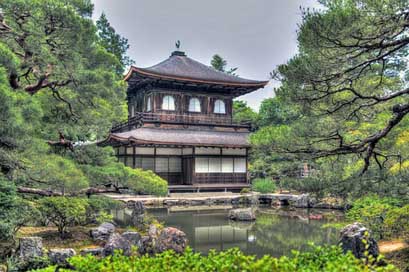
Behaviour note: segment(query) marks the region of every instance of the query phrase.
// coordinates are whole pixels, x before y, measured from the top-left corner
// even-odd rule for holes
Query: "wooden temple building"
[[[115,148],[118,159],[129,167],[151,170],[168,181],[170,190],[185,189],[209,190],[214,189],[237,190],[248,186],[248,157],[250,124],[233,122],[232,110],[233,98],[249,93],[265,86],[268,81],[258,81],[246,79],[218,71],[186,56],[184,52],[174,51],[169,58],[149,68],[132,67],[125,78],[128,84],[127,96],[129,116],[128,121],[113,127],[109,136],[101,145],[111,145]]]

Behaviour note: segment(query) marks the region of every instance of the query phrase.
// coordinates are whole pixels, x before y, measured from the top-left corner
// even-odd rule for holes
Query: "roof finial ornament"
[[[175,44],[177,52],[178,50],[179,52],[181,44],[180,40],[177,40]]]
[[[180,50],[181,44],[180,40],[177,40],[175,43],[176,50],[174,52],[173,51],[171,56],[186,56],[186,54],[182,51]]]

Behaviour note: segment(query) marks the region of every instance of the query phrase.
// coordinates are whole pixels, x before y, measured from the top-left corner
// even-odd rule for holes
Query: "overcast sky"
[[[135,62],[134,66],[141,67],[151,66],[167,58],[175,48],[175,40],[181,40],[181,48],[190,57],[208,65],[213,55],[217,53],[226,59],[229,67],[238,67],[238,74],[242,77],[259,80],[266,80],[277,65],[284,63],[297,52],[296,35],[297,26],[301,18],[300,6],[305,7],[318,7],[316,0],[93,0],[95,6],[94,19],[99,17],[101,13],[105,12],[109,20],[118,33],[129,39],[130,48],[128,54]],[[258,109],[259,105],[263,99],[273,96],[273,85],[278,84],[273,82],[266,88],[241,97],[254,109]]]

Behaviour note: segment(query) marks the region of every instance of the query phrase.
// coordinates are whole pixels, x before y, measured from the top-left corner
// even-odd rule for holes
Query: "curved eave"
[[[263,81],[252,83],[241,83],[233,82],[215,81],[199,79],[184,77],[175,76],[171,75],[167,75],[159,74],[144,70],[144,69],[131,66],[130,70],[129,70],[124,79],[126,81],[128,81],[134,72],[140,75],[145,76],[161,79],[173,80],[194,83],[211,84],[227,86],[241,87],[262,88],[266,85],[267,85],[268,81]]]
[[[151,145],[168,145],[187,146],[191,146],[212,147],[221,147],[242,148],[248,148],[252,146],[250,144],[242,145],[237,145],[215,144],[205,144],[191,143],[185,142],[182,144],[179,142],[174,142],[154,141],[150,140],[150,141],[138,139],[134,137],[130,137],[126,138],[124,137],[120,137],[116,135],[110,134],[106,139],[98,143],[98,145],[102,146],[106,146],[113,142],[117,142],[125,144],[130,144]]]

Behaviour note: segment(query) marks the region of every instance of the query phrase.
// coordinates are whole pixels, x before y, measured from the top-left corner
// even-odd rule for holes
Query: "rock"
[[[139,244],[138,250],[139,254],[143,255],[148,254],[154,254],[153,243],[153,241],[151,237],[149,236],[143,236],[140,241]]]
[[[146,254],[151,254],[151,255],[163,252],[167,250],[172,250],[178,253],[183,253],[186,247],[188,242],[186,236],[184,232],[178,229],[171,227],[164,228],[163,230],[159,231],[155,225],[151,225],[149,229],[149,235],[141,238],[140,242],[139,253],[143,255]]]
[[[97,248],[90,248],[82,249],[80,252],[81,255],[89,255],[98,256],[102,256],[103,252],[103,248],[99,248],[101,247]]]
[[[115,226],[111,223],[106,223],[102,223],[102,224],[96,228],[91,230],[90,232],[90,236],[95,240],[103,241],[107,241],[109,239],[110,235],[114,233],[115,231]]]
[[[273,199],[271,202],[271,206],[274,207],[280,207],[282,206],[282,202],[278,199]]]
[[[39,257],[43,256],[43,249],[42,238],[40,237],[24,237],[19,239],[19,257],[22,259],[27,259],[35,257]]]
[[[103,256],[107,256],[112,255],[114,254],[116,250],[121,250],[124,255],[129,256],[131,252],[131,243],[126,239],[119,234],[117,233],[113,233],[109,238],[103,249]]]
[[[167,250],[172,250],[176,252],[177,253],[183,253],[187,245],[187,241],[186,234],[182,231],[176,228],[171,227],[167,227],[162,230],[158,238],[157,245],[157,251],[158,253],[163,252]]]
[[[130,242],[131,246],[139,246],[139,243],[141,239],[141,235],[137,232],[133,232],[130,231],[122,233],[122,237]]]
[[[251,208],[245,208],[241,209],[236,209],[230,210],[228,215],[229,219],[241,221],[252,221],[256,219],[255,211]]]
[[[155,238],[159,235],[159,231],[157,226],[152,224],[152,225],[149,226],[148,233],[149,237],[155,237]]]
[[[76,253],[74,249],[70,248],[64,248],[60,249],[49,249],[48,254],[51,264],[55,265],[59,265],[68,264],[67,259],[76,255]]]
[[[308,194],[302,194],[302,195],[291,197],[293,198],[288,199],[289,204],[297,208],[310,208],[311,206],[310,202],[310,198]]]
[[[134,214],[144,214],[145,210],[145,209],[144,205],[142,201],[128,201],[127,204],[127,208],[132,209]]]
[[[349,225],[345,227],[341,230],[340,239],[340,243],[342,248],[344,252],[351,251],[355,257],[360,259],[362,258],[366,258],[364,254],[366,250],[370,256],[371,255],[376,258],[378,257],[379,253],[379,248],[377,242],[371,236],[370,232],[363,224],[355,222],[355,223]],[[364,239],[367,242],[363,242]]]
[[[175,199],[167,199],[169,200],[164,200],[163,203],[164,205],[169,206],[175,206],[180,205],[180,204],[179,200]]]

